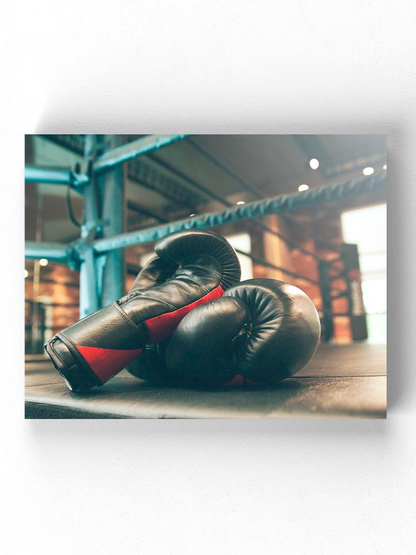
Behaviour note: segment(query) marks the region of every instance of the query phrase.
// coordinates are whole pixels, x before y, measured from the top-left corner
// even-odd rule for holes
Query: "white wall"
[[[415,457],[416,453],[414,245],[415,241],[416,125],[414,2],[313,0],[215,1],[39,1],[5,0],[0,21],[2,46],[1,129],[2,177],[1,186],[2,258],[2,282],[1,351],[1,447],[0,498],[3,554],[180,554],[211,553],[412,554],[415,546]],[[61,421],[23,421],[23,133],[178,132],[197,133],[389,133],[389,417],[387,421]]]

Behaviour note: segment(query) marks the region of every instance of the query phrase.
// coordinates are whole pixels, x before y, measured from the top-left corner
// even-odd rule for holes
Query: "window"
[[[357,244],[359,253],[363,295],[367,316],[367,323],[370,342],[386,342],[386,313],[387,305],[386,260],[387,232],[386,217],[387,209],[386,204],[373,206],[344,212],[341,217],[344,242]]]
[[[238,234],[225,237],[228,241],[234,248],[246,253],[251,254],[251,236],[247,233]],[[239,253],[237,253],[238,258],[241,266],[241,281],[244,281],[253,278],[253,265],[251,259]]]

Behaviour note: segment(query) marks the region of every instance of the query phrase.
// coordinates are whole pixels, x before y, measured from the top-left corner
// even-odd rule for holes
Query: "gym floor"
[[[58,419],[63,418],[280,418],[297,418],[325,417],[337,418],[386,418],[386,345],[363,343],[347,345],[321,345],[310,363],[291,379],[287,379],[273,389],[259,388],[207,391],[173,388],[160,388],[150,387],[124,371],[102,387],[82,395],[71,393],[50,362],[41,355],[28,356],[26,360],[26,418]]]

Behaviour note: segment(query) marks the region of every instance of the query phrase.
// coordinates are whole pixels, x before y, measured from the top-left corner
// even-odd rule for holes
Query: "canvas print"
[[[386,418],[386,221],[387,175],[386,136],[380,135],[25,135],[25,414],[28,419],[93,418]]]

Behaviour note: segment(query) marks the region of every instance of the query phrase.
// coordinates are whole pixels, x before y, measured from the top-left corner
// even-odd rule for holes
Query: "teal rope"
[[[221,212],[209,213],[192,218],[169,223],[98,240],[93,243],[94,250],[98,253],[106,252],[129,246],[154,242],[173,232],[189,229],[210,229],[218,226],[261,218],[268,215],[282,213],[325,203],[344,200],[359,195],[376,191],[385,191],[387,186],[386,172],[381,172],[372,176],[352,179],[343,183],[336,183],[309,190],[305,192],[288,195],[281,195],[267,199],[258,200],[248,204],[227,209]]]

